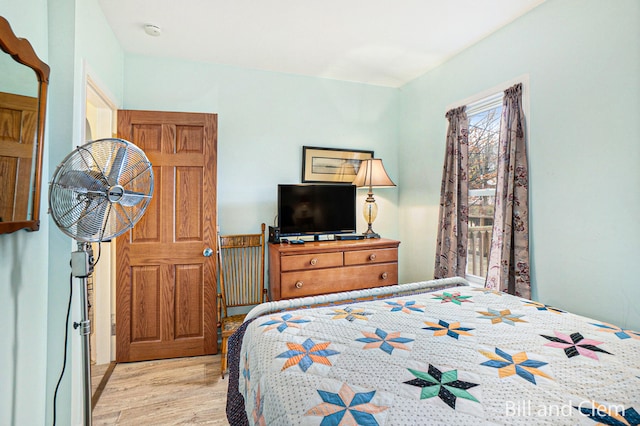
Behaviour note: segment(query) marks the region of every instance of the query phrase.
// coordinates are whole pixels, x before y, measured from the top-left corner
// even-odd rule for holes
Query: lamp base
[[[364,238],[368,239],[371,238],[380,238],[380,235],[374,232],[372,228],[372,224],[376,217],[377,216],[378,208],[373,195],[371,188],[370,187],[368,196],[365,202],[363,210],[363,214],[364,218],[367,223],[367,230],[363,234]]]
[[[368,229],[365,233],[362,234],[365,239],[374,238],[380,238],[380,235],[374,232],[372,229]]]

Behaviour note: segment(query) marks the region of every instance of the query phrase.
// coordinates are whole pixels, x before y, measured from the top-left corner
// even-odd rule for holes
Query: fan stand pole
[[[84,422],[84,426],[91,426],[92,422],[92,413],[91,400],[92,402],[90,347],[90,334],[91,330],[90,321],[88,317],[88,291],[87,278],[92,273],[93,267],[93,253],[90,243],[86,243],[78,242],[78,251],[72,253],[71,263],[73,276],[81,279],[82,286],[80,291],[81,303],[81,321],[73,324],[74,328],[79,330],[82,339],[83,382]]]

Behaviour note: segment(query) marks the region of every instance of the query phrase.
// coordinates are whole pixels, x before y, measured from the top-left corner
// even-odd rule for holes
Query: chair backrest
[[[220,284],[222,299],[223,316],[227,317],[227,307],[256,305],[265,301],[266,290],[264,289],[265,255],[265,226],[264,222],[261,226],[261,233],[256,234],[221,235],[218,229],[218,256]]]

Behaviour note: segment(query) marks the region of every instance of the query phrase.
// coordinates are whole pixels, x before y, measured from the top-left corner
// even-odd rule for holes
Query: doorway
[[[87,76],[86,90],[85,137],[86,141],[120,136],[142,148],[154,165],[155,185],[153,201],[136,227],[112,242],[96,245],[93,252],[100,256],[89,284],[89,318],[91,322],[90,346],[94,405],[115,363],[139,360],[212,354],[217,352],[215,258],[205,255],[207,246],[215,250],[217,135],[217,114],[146,111],[118,111],[111,99]],[[158,280],[152,280],[153,270],[163,271]],[[155,254],[150,257],[139,253],[141,245],[143,252]],[[95,371],[103,371],[105,376],[98,375]]]
[[[90,343],[90,352],[92,379],[92,395],[96,400],[96,390],[100,385],[102,377],[113,368],[115,357],[115,331],[112,326],[115,322],[115,276],[111,259],[115,259],[115,243],[104,242],[99,244],[94,244],[94,254],[99,257],[99,261],[95,266],[93,274],[88,278],[88,290],[89,318],[91,326]],[[84,130],[84,142],[100,139],[114,137],[116,128],[117,106],[99,85],[87,75],[85,88],[86,92]]]

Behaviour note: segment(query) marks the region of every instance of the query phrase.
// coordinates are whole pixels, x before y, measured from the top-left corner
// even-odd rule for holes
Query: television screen
[[[278,225],[282,236],[352,233],[356,231],[356,214],[355,209],[356,189],[355,185],[313,184],[279,184],[278,189]]]

